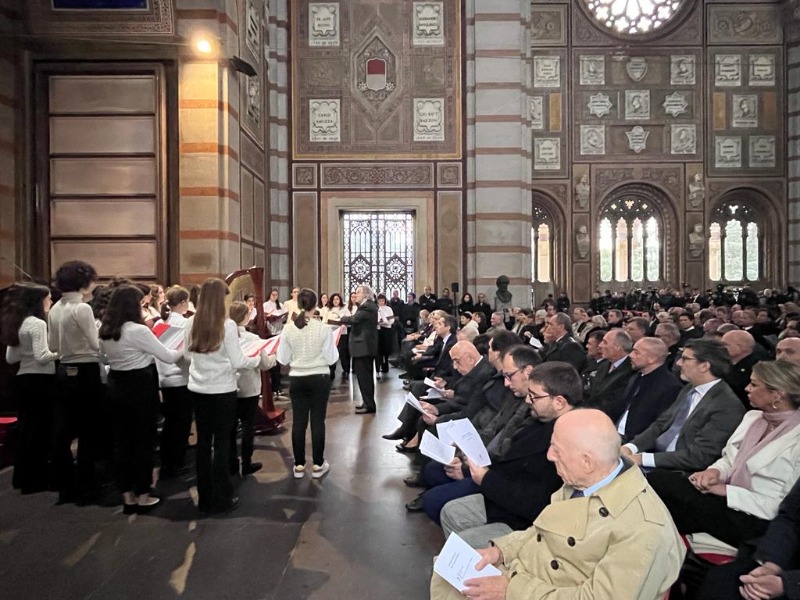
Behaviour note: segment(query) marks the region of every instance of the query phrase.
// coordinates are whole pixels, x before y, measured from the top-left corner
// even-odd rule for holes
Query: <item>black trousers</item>
[[[746,541],[763,535],[766,531],[769,522],[746,513],[728,508],[725,497],[701,493],[689,482],[685,473],[656,468],[647,475],[648,480],[668,509],[679,532],[685,534],[705,532],[727,544],[737,548]]]
[[[229,506],[233,497],[233,488],[229,473],[230,457],[230,432],[235,423],[236,413],[236,391],[220,394],[204,394],[189,391],[193,402],[197,432],[196,462],[197,474],[198,508],[203,511],[223,510]]]
[[[368,356],[353,357],[352,360],[353,371],[357,379],[359,388],[364,406],[370,410],[376,410],[376,405],[374,397],[375,382],[374,381],[374,357]]]
[[[187,386],[161,388],[162,398],[163,398],[162,411],[164,418],[160,447],[161,467],[163,471],[174,471],[184,467],[189,436],[191,431],[192,415],[192,404]]]
[[[19,443],[16,454],[12,483],[14,487],[19,489],[24,493],[32,493],[48,489],[52,475],[50,462],[52,449],[53,413],[54,408],[55,376],[46,374],[25,374],[14,377],[14,386],[19,408]]]
[[[733,562],[719,566],[713,567],[709,570],[695,600],[726,600],[740,598],[739,588],[742,584],[739,579],[740,576],[748,573],[760,565],[751,558],[738,558]]]
[[[158,377],[155,365],[144,368],[126,371],[110,371],[108,378],[108,399],[114,408],[115,416],[115,447],[116,481],[121,492],[133,492],[138,495],[149,493],[152,485],[153,457],[158,409]]]
[[[282,375],[281,371],[282,365],[278,363],[273,368],[269,370],[271,381],[271,386],[273,393],[277,393],[281,390],[282,380]]]
[[[389,364],[388,360],[393,351],[394,331],[390,328],[380,327],[378,331],[378,354],[375,359],[375,366],[376,372],[388,373],[389,369]]]
[[[236,417],[230,435],[230,460],[231,472],[237,472],[239,467],[237,457],[238,456],[236,440],[237,434],[237,421],[241,421],[242,426],[241,449],[241,463],[243,467],[251,465],[254,447],[255,423],[256,419],[259,396],[253,396],[251,397],[238,397],[236,403]]]
[[[57,368],[56,377],[57,390],[55,400],[54,423],[54,442],[53,457],[57,489],[63,494],[82,493],[91,493],[96,487],[95,463],[101,451],[103,436],[100,429],[111,430],[112,422],[101,418],[102,414],[107,414],[103,402],[104,389],[100,377],[100,364],[96,363],[60,363]],[[71,442],[78,437],[77,468],[71,450]]]
[[[337,349],[339,353],[340,361],[343,372],[349,374],[351,370],[351,359],[349,347],[349,338],[347,334],[340,335],[339,343],[337,345]]]
[[[311,427],[312,457],[314,465],[322,465],[324,461],[325,437],[325,424],[331,381],[327,375],[310,375],[302,377],[292,377],[290,393],[293,411],[292,436],[292,442],[295,465],[304,465],[306,461],[305,446],[306,431],[310,420]]]

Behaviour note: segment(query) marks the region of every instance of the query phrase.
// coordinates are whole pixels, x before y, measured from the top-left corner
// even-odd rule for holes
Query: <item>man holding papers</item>
[[[445,536],[455,531],[468,543],[476,547],[484,547],[492,537],[508,534],[513,530],[525,530],[550,502],[550,496],[563,484],[547,455],[556,421],[582,402],[582,385],[580,376],[571,365],[561,362],[551,362],[537,366],[529,376],[526,401],[535,420],[515,435],[507,452],[489,468],[469,463],[470,477],[479,487],[480,493],[453,500],[444,506],[440,514],[440,520]]]
[[[490,564],[500,569],[503,574],[464,580],[461,592],[435,573],[431,583],[431,600],[456,600],[464,597],[484,600],[589,599],[661,600],[678,575],[685,551],[668,511],[639,470],[631,463],[620,458],[618,433],[610,419],[597,409],[572,410],[556,421],[548,455],[565,484],[552,498],[552,504],[545,508],[530,528],[495,539],[490,547],[478,551],[483,558],[474,567],[479,571]]]

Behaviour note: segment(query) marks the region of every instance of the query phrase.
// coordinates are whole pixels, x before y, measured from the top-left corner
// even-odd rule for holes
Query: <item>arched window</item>
[[[605,282],[655,282],[660,279],[661,267],[661,227],[658,213],[646,200],[632,196],[626,196],[612,202],[601,214],[598,235],[598,249],[600,257],[600,281]]]
[[[532,269],[531,278],[532,282],[549,283],[552,278],[552,220],[548,214],[538,206],[534,205],[532,211],[531,244],[531,263]]]
[[[648,33],[660,28],[672,20],[684,3],[684,0],[585,0],[586,7],[595,19],[604,26],[618,33],[631,35]]]
[[[758,281],[762,276],[761,267],[760,241],[764,231],[760,226],[754,208],[746,202],[738,201],[729,201],[717,206],[712,214],[708,240],[709,278],[713,281],[737,282]]]

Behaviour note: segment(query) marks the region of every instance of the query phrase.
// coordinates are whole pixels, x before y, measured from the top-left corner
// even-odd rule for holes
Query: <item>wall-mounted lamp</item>
[[[237,56],[233,56],[229,62],[232,69],[236,71],[244,74],[249,77],[253,77],[257,75],[256,69],[248,62],[241,58]]]

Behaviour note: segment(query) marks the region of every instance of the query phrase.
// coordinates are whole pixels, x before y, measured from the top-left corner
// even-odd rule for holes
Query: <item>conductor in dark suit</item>
[[[571,336],[571,320],[569,316],[563,313],[557,313],[549,317],[543,330],[545,345],[540,352],[543,362],[551,362],[555,361],[566,362],[572,365],[578,372],[582,372],[586,364],[586,353],[582,345]]]
[[[362,398],[362,404],[356,407],[355,412],[359,414],[376,413],[376,406],[374,395],[374,362],[378,347],[378,309],[373,299],[372,289],[366,285],[359,285],[355,292],[356,296],[355,300],[358,307],[354,315],[342,317],[341,322],[351,326],[349,337],[349,347],[352,360],[352,367],[357,379]]]
[[[653,424],[659,416],[673,404],[684,384],[665,365],[668,349],[660,338],[646,337],[636,342],[629,358],[635,373],[630,380],[623,396],[623,411],[615,421],[617,428],[624,442],[629,441]]]
[[[761,538],[757,550],[753,556],[742,554],[733,562],[710,570],[697,596],[698,600],[727,600],[731,598],[786,598],[790,600],[800,600],[800,481],[797,481],[781,504],[777,516],[770,524],[766,534]]]
[[[590,383],[586,403],[588,407],[596,408],[606,413],[612,421],[617,422],[625,408],[624,399],[624,393],[633,374],[633,370],[629,357],[633,344],[629,334],[622,329],[616,328],[605,333],[599,345],[599,351],[604,359],[598,368]]]
[[[667,410],[649,427],[622,448],[622,453],[630,457],[636,464],[648,468],[660,468],[695,472],[702,470],[719,458],[728,439],[740,423],[745,411],[743,405],[730,387],[722,379],[730,369],[730,361],[725,347],[719,341],[704,339],[689,340],[681,357],[677,362],[681,370],[681,378],[688,382],[681,391],[672,406]]]

